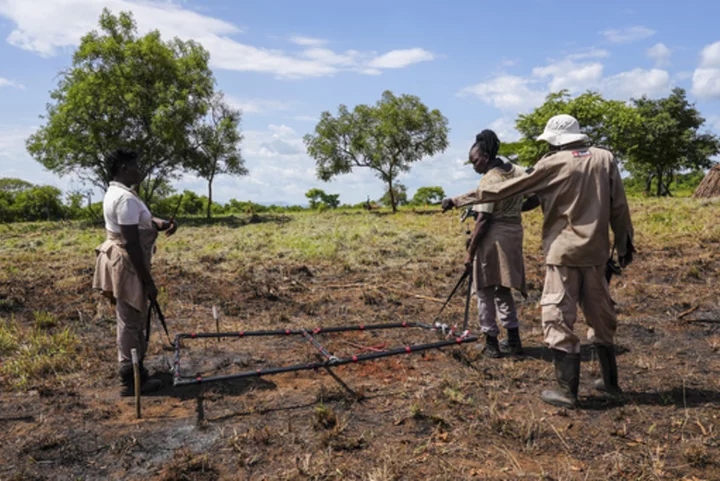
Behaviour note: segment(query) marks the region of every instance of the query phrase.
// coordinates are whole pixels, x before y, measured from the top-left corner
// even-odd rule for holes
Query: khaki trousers
[[[545,340],[550,348],[571,353],[579,353],[581,344],[578,336],[574,333],[573,329],[577,316],[577,306],[579,303],[589,327],[587,336],[591,343],[610,345],[614,343],[614,335],[616,330],[617,318],[612,302],[609,289],[604,274],[605,266],[574,267],[547,265],[544,289],[541,301],[542,309],[542,322]]]
[[[490,286],[476,290],[477,298],[479,318],[482,333],[493,337],[497,337],[499,333],[496,318],[500,320],[500,322],[505,329],[511,329],[518,328],[518,321],[512,291],[508,288],[501,286]]]
[[[140,311],[136,309],[130,304],[118,299],[116,305],[118,359],[120,363],[127,363],[131,362],[131,349],[136,348],[141,361],[144,358],[147,347],[145,337],[145,325],[147,321],[147,302],[144,310]]]

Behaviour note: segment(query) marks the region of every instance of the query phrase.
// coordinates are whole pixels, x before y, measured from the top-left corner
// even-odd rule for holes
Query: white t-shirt
[[[103,209],[106,229],[111,232],[119,234],[121,225],[138,225],[140,230],[153,229],[152,218],[151,212],[138,196],[125,186],[117,182],[111,182],[103,201]]]

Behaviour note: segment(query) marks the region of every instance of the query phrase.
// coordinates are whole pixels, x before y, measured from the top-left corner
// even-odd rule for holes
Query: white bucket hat
[[[567,114],[562,114],[550,118],[547,123],[543,133],[536,139],[545,141],[554,146],[560,146],[581,141],[588,141],[588,136],[582,133],[577,119]]]

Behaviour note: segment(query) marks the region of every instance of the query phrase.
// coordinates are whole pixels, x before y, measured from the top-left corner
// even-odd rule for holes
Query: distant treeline
[[[0,222],[12,222],[54,220],[79,220],[98,221],[102,219],[102,198],[92,197],[90,192],[73,191],[65,194],[57,187],[36,185],[20,179],[8,178],[0,178]],[[382,200],[354,204],[324,203],[327,198],[337,200],[337,195],[329,196],[319,189],[311,189],[309,193],[310,205],[266,205],[233,199],[224,204],[213,202],[211,206],[212,215],[249,215],[267,213],[285,213],[307,211],[321,211],[331,209],[347,209],[376,208],[380,205],[385,205]],[[208,197],[186,190],[181,194],[174,191],[171,186],[165,186],[151,203],[150,208],[154,215],[169,217],[177,210],[177,216],[199,216],[207,213]],[[412,202],[405,200],[404,204],[421,205],[440,200],[443,193],[441,188],[420,188]],[[428,191],[433,195],[428,196]]]
[[[102,219],[102,199],[94,198],[87,192],[73,191],[64,195],[60,189],[50,186],[35,185],[24,180],[11,178],[0,178],[0,222],[14,222],[48,220],[79,220],[98,221]],[[233,199],[224,204],[213,202],[211,207],[212,215],[249,215],[267,213],[286,213],[308,211],[322,211],[332,209],[371,209],[390,205],[387,192],[384,196],[376,201],[369,201],[352,204],[326,203],[327,197],[334,200],[335,196],[329,196],[319,189],[311,189],[307,195],[311,205],[266,205]],[[208,197],[185,189],[182,194],[177,193],[169,186],[149,205],[154,215],[169,217],[177,209],[178,216],[199,216],[207,212]],[[437,203],[445,195],[440,187],[420,187],[411,200],[405,193],[404,186],[400,185],[396,195],[399,199],[398,204],[408,206],[425,206]],[[701,170],[674,175],[671,185],[678,195],[689,195],[695,190],[706,174]],[[629,177],[624,180],[626,189],[629,195],[643,195],[647,189],[646,179]]]

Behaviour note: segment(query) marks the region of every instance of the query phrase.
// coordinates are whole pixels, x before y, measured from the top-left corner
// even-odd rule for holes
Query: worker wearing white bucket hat
[[[551,145],[557,147],[572,144],[579,142],[588,142],[588,136],[582,133],[578,121],[573,117],[566,114],[561,114],[551,118],[547,123],[543,133],[536,139],[539,141],[546,141]]]
[[[526,175],[503,182],[481,187],[462,195],[443,201],[443,209],[502,200],[512,196],[534,193],[540,200],[545,218],[542,233],[546,267],[546,277],[541,302],[544,339],[552,351],[558,385],[556,389],[544,391],[541,397],[545,402],[562,407],[576,407],[580,370],[580,340],[573,330],[579,304],[589,325],[588,338],[595,345],[603,376],[595,382],[594,388],[613,394],[620,394],[614,346],[616,316],[604,272],[610,245],[609,227],[613,230],[620,263],[623,268],[633,260],[633,229],[622,180],[613,154],[607,150],[588,146],[588,137],[580,131],[578,121],[570,115],[558,115],[549,120],[543,134],[537,138],[551,144],[551,153],[540,160]]]

